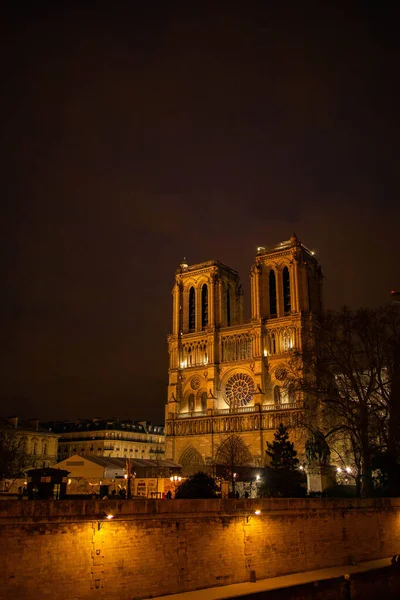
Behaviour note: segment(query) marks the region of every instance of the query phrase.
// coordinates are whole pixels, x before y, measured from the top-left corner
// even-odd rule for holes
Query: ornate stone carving
[[[232,407],[237,406],[244,406],[250,403],[253,398],[255,391],[255,387],[253,379],[248,375],[244,373],[236,373],[228,379],[225,388],[225,395],[227,404]]]
[[[193,377],[191,381],[190,385],[193,390],[198,390],[200,386],[200,379],[197,377]]]

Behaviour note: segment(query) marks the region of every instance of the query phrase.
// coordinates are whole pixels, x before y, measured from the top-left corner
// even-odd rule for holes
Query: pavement
[[[318,581],[328,580],[349,574],[353,574],[386,567],[391,565],[391,557],[382,559],[360,563],[356,565],[350,565],[326,568],[312,571],[297,573],[250,582],[241,583],[215,587],[164,596],[152,597],[152,600],[222,600],[260,592],[294,586],[308,583]]]

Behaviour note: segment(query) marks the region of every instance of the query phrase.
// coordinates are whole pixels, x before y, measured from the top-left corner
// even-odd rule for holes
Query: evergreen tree
[[[287,428],[281,423],[274,435],[274,440],[272,444],[267,441],[267,454],[271,459],[271,467],[274,469],[284,469],[290,471],[292,471],[298,468],[297,452],[294,448],[294,444],[289,441],[289,436]]]
[[[297,452],[294,448],[294,444],[289,439],[287,428],[280,424],[278,429],[274,435],[274,440],[272,444],[267,441],[267,448],[266,452],[271,460],[270,466],[265,468],[264,484],[259,488],[259,495],[267,497],[302,497],[306,494],[305,478],[304,474],[298,468]]]

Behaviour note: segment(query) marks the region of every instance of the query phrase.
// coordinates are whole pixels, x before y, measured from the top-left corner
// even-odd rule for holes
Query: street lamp
[[[182,478],[181,476],[176,475],[172,476],[171,474],[170,479],[170,480],[174,485],[174,498],[176,494],[176,489],[177,485],[181,482]]]

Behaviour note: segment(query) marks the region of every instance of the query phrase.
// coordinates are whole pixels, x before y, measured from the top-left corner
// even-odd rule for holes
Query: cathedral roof
[[[211,260],[200,263],[191,265],[185,264],[187,263],[182,263],[176,273],[181,273],[192,272],[205,269],[209,269],[211,267],[216,267],[233,275],[238,277],[238,272],[217,260]]]

